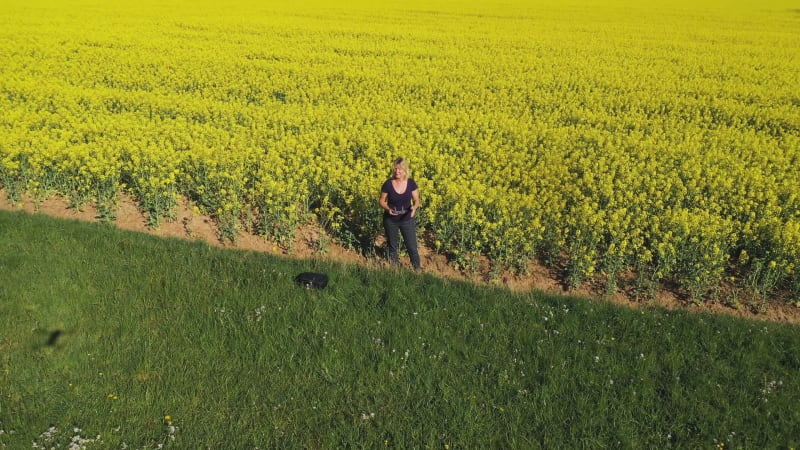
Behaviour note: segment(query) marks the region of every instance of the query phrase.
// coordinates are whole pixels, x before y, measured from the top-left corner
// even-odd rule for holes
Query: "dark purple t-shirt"
[[[392,179],[387,180],[383,185],[381,189],[381,193],[387,193],[387,202],[389,207],[401,213],[399,216],[394,216],[392,217],[405,218],[410,211],[412,200],[412,192],[419,188],[413,179],[409,178],[407,181],[407,187],[404,193],[400,194],[396,192],[392,183]],[[384,215],[388,215],[387,211]]]

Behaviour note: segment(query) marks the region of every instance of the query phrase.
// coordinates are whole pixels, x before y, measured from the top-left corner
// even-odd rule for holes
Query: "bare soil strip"
[[[506,273],[489,276],[488,264],[482,264],[474,275],[455,270],[445,257],[420,244],[420,250],[424,271],[441,277],[490,285],[500,285],[519,292],[537,290],[552,294],[586,297],[599,301],[607,301],[630,307],[644,307],[657,306],[673,309],[728,314],[748,319],[799,324],[800,320],[800,308],[780,299],[771,301],[759,308],[745,301],[737,308],[717,303],[693,304],[666,290],[659,291],[653,300],[637,301],[629,293],[619,292],[612,296],[602,296],[603,287],[588,284],[578,290],[567,290],[556,272],[537,264],[531,265],[528,275],[522,276]],[[203,241],[218,247],[242,249],[281,255],[296,258],[317,258],[372,267],[385,266],[384,262],[373,257],[367,257],[331,242],[326,244],[324,253],[317,250],[319,231],[310,225],[297,230],[295,242],[290,252],[282,250],[278,245],[263,238],[246,232],[240,233],[235,244],[221,242],[216,224],[212,218],[194,213],[190,205],[184,204],[179,207],[174,220],[170,221],[163,220],[158,228],[147,228],[147,217],[139,210],[134,200],[123,196],[116,205],[114,225],[122,229],[159,236]],[[17,211],[47,215],[52,217],[90,221],[98,221],[97,209],[88,205],[79,210],[68,207],[68,202],[58,196],[37,203],[27,196],[18,204],[10,203],[4,190],[0,190],[0,210]]]

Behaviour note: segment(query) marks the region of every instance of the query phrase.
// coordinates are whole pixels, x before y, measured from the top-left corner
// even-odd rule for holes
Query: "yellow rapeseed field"
[[[745,1],[706,0],[650,2],[617,0],[397,1],[256,1],[4,0],[0,13],[0,184],[14,201],[26,192],[40,199],[59,193],[75,203],[94,202],[109,218],[120,192],[132,194],[155,225],[185,197],[218,219],[224,237],[231,238],[244,227],[285,243],[302,221],[315,220],[344,242],[369,241],[380,232],[377,194],[395,156],[407,156],[424,199],[420,222],[438,248],[466,267],[483,254],[499,265],[520,269],[534,257],[563,268],[572,286],[589,279],[605,281],[611,291],[622,272],[636,273],[636,286],[645,291],[662,282],[674,282],[697,300],[713,294],[724,280],[765,295],[781,287],[800,295],[800,14],[797,3],[783,0]]]

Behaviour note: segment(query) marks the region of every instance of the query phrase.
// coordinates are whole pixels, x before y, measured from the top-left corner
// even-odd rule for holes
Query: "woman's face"
[[[406,178],[407,174],[405,169],[403,166],[399,165],[395,165],[394,168],[394,177],[397,179],[402,179]]]

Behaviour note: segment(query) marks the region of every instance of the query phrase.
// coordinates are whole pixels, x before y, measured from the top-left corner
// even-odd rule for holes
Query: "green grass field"
[[[800,335],[797,326],[657,309],[629,309],[595,301],[510,292],[401,271],[380,271],[316,260],[303,261],[127,232],[108,225],[60,220],[37,215],[0,210],[0,448],[67,448],[70,443],[86,448],[482,448],[796,448],[800,443]],[[331,278],[328,288],[315,292],[294,286],[292,276],[305,270],[325,271]]]

